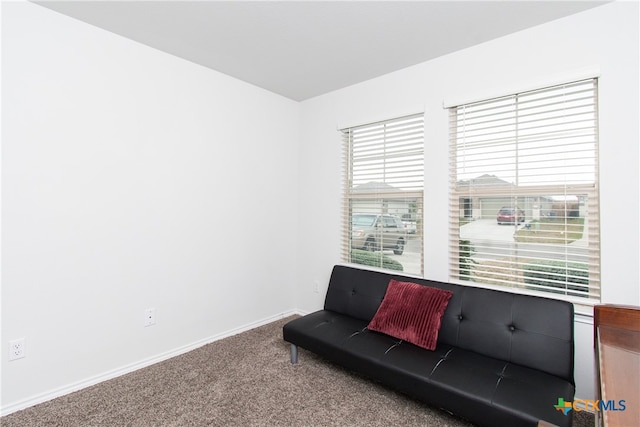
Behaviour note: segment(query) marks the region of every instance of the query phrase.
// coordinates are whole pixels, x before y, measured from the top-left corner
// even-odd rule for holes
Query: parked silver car
[[[393,250],[394,254],[399,255],[403,254],[406,241],[406,232],[403,224],[400,218],[392,215],[366,214],[352,214],[352,248],[371,251],[389,249]]]
[[[403,214],[401,218],[403,224],[406,232],[409,234],[416,234],[417,232],[417,222],[413,215],[411,214]]]

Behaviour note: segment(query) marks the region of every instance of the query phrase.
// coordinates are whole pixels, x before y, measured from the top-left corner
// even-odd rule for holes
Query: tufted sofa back
[[[442,320],[438,343],[446,344],[555,375],[574,383],[574,312],[572,303],[552,299],[511,293],[389,274],[343,266],[334,266],[325,301],[325,309],[367,321],[372,319],[384,297],[390,279],[402,280],[452,291],[453,295]]]

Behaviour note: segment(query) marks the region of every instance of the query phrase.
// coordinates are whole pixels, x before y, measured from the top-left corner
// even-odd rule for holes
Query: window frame
[[[388,119],[340,129],[343,145],[343,179],[341,228],[341,258],[343,262],[361,267],[422,277],[424,273],[424,254],[422,226],[422,214],[424,203],[424,111]],[[384,246],[385,239],[380,235],[377,242],[378,248],[367,255],[367,263],[362,262],[360,258],[353,255],[353,249],[366,249],[352,247],[352,242],[355,240],[351,217],[357,213],[381,215],[378,220],[384,220],[384,215],[393,215],[398,217],[395,225],[401,224],[405,236],[403,254],[409,239],[418,240],[419,260],[408,264],[412,270],[406,271],[401,261],[403,270],[399,271],[394,268],[389,268],[388,258],[394,255],[385,256],[384,251],[389,252],[390,248],[379,250],[380,243]],[[415,234],[411,234],[402,219],[402,214],[410,214],[416,223]],[[375,265],[369,264],[372,256],[376,258]]]
[[[600,276],[600,246],[598,148],[599,142],[598,121],[598,77],[591,77],[494,98],[448,106],[450,121],[449,136],[450,162],[449,243],[449,274],[452,282],[516,292],[531,293],[548,297],[569,300],[578,304],[592,305],[600,302],[601,291]],[[457,112],[469,106],[488,105],[507,99],[515,99],[514,108],[518,109],[518,98],[525,95],[548,91],[552,92],[557,88],[582,84],[593,84],[593,120],[594,124],[593,145],[593,182],[538,183],[537,185],[516,185],[500,185],[496,182],[485,185],[474,185],[470,178],[467,189],[458,175],[460,129]],[[520,266],[511,267],[511,272],[505,269],[510,278],[505,278],[503,284],[499,280],[476,278],[470,278],[475,266],[473,262],[473,246],[467,246],[466,240],[461,238],[461,221],[473,216],[472,211],[472,201],[482,198],[511,198],[513,205],[518,207],[518,200],[531,200],[535,197],[565,196],[564,208],[565,228],[568,221],[567,205],[568,195],[584,195],[584,199],[578,198],[579,204],[586,200],[585,207],[589,220],[587,225],[582,227],[588,238],[587,258],[588,272],[586,298],[582,291],[572,293],[570,280],[578,280],[571,276],[572,268],[568,259],[564,259],[566,276],[564,293],[557,293],[554,281],[540,285],[516,284],[518,274],[525,274]],[[525,137],[515,136],[515,146],[524,145]],[[513,244],[517,255],[519,243]],[[493,154],[496,158],[502,154]],[[567,247],[567,243],[558,246]]]

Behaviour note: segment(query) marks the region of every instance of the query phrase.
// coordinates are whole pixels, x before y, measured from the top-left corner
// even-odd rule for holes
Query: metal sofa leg
[[[298,349],[296,345],[292,344],[291,343],[291,348],[290,352],[291,362],[293,364],[297,364],[298,362]]]

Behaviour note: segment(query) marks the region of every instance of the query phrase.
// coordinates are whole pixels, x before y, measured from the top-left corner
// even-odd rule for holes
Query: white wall
[[[299,104],[274,94],[96,28],[30,3],[2,2],[2,343],[2,408],[5,413],[203,343],[207,340],[273,319],[294,309],[296,266],[290,262],[295,251]],[[25,337],[27,358],[7,362],[8,340]],[[143,311],[150,306],[157,309],[157,325],[143,328]]]
[[[639,206],[638,57],[638,2],[623,2],[603,6],[452,54],[304,102],[302,113],[303,138],[300,153],[301,217],[307,226],[301,226],[297,304],[302,311],[315,311],[323,305],[324,292],[315,293],[313,285],[315,279],[326,285],[332,264],[340,262],[341,139],[337,128],[424,110],[426,140],[424,232],[425,250],[425,278],[448,281],[448,149],[447,112],[442,108],[445,100],[470,100],[506,94],[582,74],[585,69],[599,68],[601,74],[599,96],[600,113],[602,301],[640,305],[638,210]],[[592,327],[588,318],[576,320],[576,377],[578,397],[591,398],[594,393]],[[622,212],[630,213],[628,220],[623,220]]]

